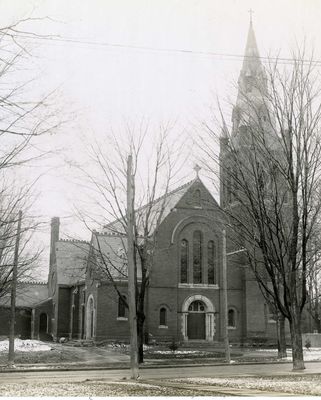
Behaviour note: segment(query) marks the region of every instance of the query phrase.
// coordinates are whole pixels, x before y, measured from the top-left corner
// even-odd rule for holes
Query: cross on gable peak
[[[195,164],[194,168],[193,168],[196,173],[196,177],[199,177],[199,172],[201,169],[201,167],[197,164]]]

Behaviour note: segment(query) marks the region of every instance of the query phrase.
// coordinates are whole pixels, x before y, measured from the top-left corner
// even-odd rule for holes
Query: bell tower
[[[261,60],[258,48],[251,15],[244,54],[244,57],[238,80],[238,89],[236,101],[232,113],[232,124],[230,132],[224,123],[221,133],[220,142],[221,187],[220,190],[220,203],[223,208],[232,203],[235,198],[233,192],[237,186],[234,178],[237,174],[236,168],[231,159],[230,151],[240,151],[246,158],[254,141],[264,139],[273,146],[274,139],[274,128],[273,115],[269,110],[267,76]]]

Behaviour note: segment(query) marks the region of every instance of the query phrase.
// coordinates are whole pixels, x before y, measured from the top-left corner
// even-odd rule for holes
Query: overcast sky
[[[224,99],[235,96],[234,87],[241,65],[249,23],[249,9],[253,9],[253,23],[261,56],[280,53],[283,57],[290,56],[290,50],[305,39],[309,47],[313,45],[315,58],[321,60],[320,22],[321,12],[321,0],[224,0],[2,0],[0,4],[0,25],[5,26],[14,21],[28,17],[50,17],[51,20],[30,22],[26,25],[29,31],[59,36],[59,40],[35,40],[32,45],[35,56],[29,67],[37,77],[34,92],[41,94],[59,88],[56,104],[61,111],[61,118],[69,120],[57,134],[48,138],[47,147],[66,149],[43,165],[43,172],[54,166],[39,182],[41,193],[36,205],[40,214],[49,221],[52,216],[61,216],[62,232],[86,235],[72,217],[73,204],[82,196],[81,189],[73,184],[73,169],[64,162],[82,158],[81,148],[85,139],[89,141],[101,138],[113,129],[116,133],[124,120],[137,122],[143,118],[151,122],[151,127],[174,120],[177,134],[192,138],[198,122],[210,118],[211,109],[217,98]],[[194,160],[190,157],[184,173],[192,179]],[[44,240],[48,240],[48,232]]]

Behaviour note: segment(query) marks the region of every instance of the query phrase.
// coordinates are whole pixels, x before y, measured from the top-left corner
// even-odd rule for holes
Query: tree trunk
[[[138,313],[137,318],[137,326],[138,346],[138,363],[140,364],[144,362],[144,352],[143,348],[144,342],[144,321],[145,317],[143,316],[142,318]]]
[[[301,316],[299,312],[295,312],[291,319],[290,324],[291,338],[292,348],[293,370],[301,370],[305,369],[303,355],[302,339],[301,330]]]
[[[278,340],[278,359],[286,358],[287,356],[286,345],[285,326],[285,320],[284,316],[280,316],[277,320]]]

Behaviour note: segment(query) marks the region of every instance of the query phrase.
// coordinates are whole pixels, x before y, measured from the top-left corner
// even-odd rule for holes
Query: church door
[[[205,340],[206,336],[205,335],[205,306],[203,302],[199,301],[194,301],[189,307],[188,319],[187,324],[187,334],[189,340]]]

